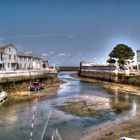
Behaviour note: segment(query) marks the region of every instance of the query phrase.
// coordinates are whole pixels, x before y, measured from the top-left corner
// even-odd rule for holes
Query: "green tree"
[[[110,59],[111,58],[117,59],[117,61],[119,64],[120,65],[124,65],[126,62],[126,60],[133,60],[135,54],[134,53],[131,47],[126,46],[128,45],[122,44],[118,44],[117,46],[113,48],[113,49],[109,55]]]
[[[125,65],[126,63],[127,62],[123,59],[119,59],[118,61],[119,65]]]
[[[114,59],[110,58],[106,61],[110,64],[115,64],[116,62],[116,60]]]

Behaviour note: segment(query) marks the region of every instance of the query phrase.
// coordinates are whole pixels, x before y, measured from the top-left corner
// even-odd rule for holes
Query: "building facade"
[[[116,71],[117,70],[117,66],[113,65],[105,64],[101,64],[89,63],[81,62],[80,65],[80,70],[83,71]]]
[[[19,69],[24,69],[22,70],[27,69],[32,69],[33,67],[33,57],[31,53],[25,52],[17,52],[18,64]],[[41,67],[40,66],[40,68],[41,68]]]
[[[15,70],[19,69],[19,70],[36,69],[43,69],[43,60],[41,58],[33,56],[31,53],[25,52],[19,52],[16,48],[16,47],[11,44],[5,46],[1,46],[0,49],[0,70]]]
[[[7,70],[13,70],[17,68],[17,50],[12,44],[8,44],[10,45],[0,47],[0,69]]]
[[[140,68],[140,50],[137,50],[137,64],[139,70]]]
[[[41,66],[43,69],[42,65],[43,63],[41,58],[37,57],[33,57],[32,60],[32,65],[33,63],[32,67],[33,65],[33,69],[40,69]]]

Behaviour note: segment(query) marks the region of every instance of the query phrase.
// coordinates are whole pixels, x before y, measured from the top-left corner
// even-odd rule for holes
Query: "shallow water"
[[[50,140],[53,133],[56,128],[57,128],[63,140],[78,140],[85,134],[87,129],[94,126],[98,126],[98,125],[108,121],[113,121],[118,118],[122,119],[126,117],[135,115],[139,110],[140,104],[140,97],[135,95],[130,95],[126,93],[119,93],[117,90],[113,92],[108,91],[93,83],[80,82],[80,81],[74,78],[70,77],[70,73],[66,72],[61,74],[60,72],[59,77],[67,82],[65,84],[61,85],[57,93],[54,97],[50,98],[39,99],[37,103],[37,108],[35,118],[35,122],[33,132],[33,140],[37,140],[41,139],[42,132],[44,127],[50,111],[52,112],[47,128],[45,132],[44,140]],[[27,102],[4,107],[0,107],[0,140],[22,140],[29,139],[30,129],[34,106],[34,101],[30,102]],[[119,106],[120,109],[116,112],[117,111],[111,111],[103,112],[102,117],[92,116],[80,117],[73,114],[68,113],[60,111],[57,107],[70,100],[73,101],[77,101],[77,99],[82,99],[90,100],[90,102],[95,103],[95,107],[102,108],[106,108],[115,109]]]

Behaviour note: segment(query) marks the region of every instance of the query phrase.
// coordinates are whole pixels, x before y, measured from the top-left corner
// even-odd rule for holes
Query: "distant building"
[[[18,67],[19,65],[18,69],[32,69],[33,67],[33,57],[31,53],[23,52],[17,52],[18,62]]]
[[[31,53],[25,52],[21,52],[17,51],[16,47],[11,44],[3,46],[0,47],[0,70],[15,70],[19,69],[19,70],[36,69],[36,70],[39,69],[43,69],[43,63],[44,63],[42,59],[38,57],[33,56]],[[46,65],[46,69],[48,66],[50,65]]]
[[[137,50],[137,64],[139,70],[140,68],[140,50]]]
[[[0,69],[7,70],[15,70],[17,67],[17,49],[11,44],[8,45],[0,47]]]
[[[118,67],[113,65],[107,64],[99,64],[91,63],[81,62],[80,65],[80,70],[83,71],[115,71],[117,68]]]
[[[42,66],[42,58],[37,57],[33,57],[32,63],[33,65],[33,69],[39,69],[42,68],[40,69],[44,68]]]

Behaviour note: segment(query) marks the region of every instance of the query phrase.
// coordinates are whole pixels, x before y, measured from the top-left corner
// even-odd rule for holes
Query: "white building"
[[[19,69],[32,69],[33,67],[33,57],[31,53],[25,52],[17,52],[18,61]]]
[[[0,60],[0,69],[7,70],[13,70],[17,69],[17,49],[11,44],[8,45],[0,47],[0,57],[1,55]]]
[[[2,46],[0,48],[0,70],[14,70],[21,69],[19,70],[34,69],[43,69],[43,60],[41,58],[33,56],[31,53],[25,52],[21,52],[17,51],[17,50],[12,44],[8,44],[10,45]]]
[[[137,61],[138,69],[140,69],[140,50],[137,50]]]
[[[80,65],[80,70],[83,71],[116,71],[117,67],[117,66],[112,65],[108,64],[99,64],[91,63],[81,62]]]
[[[34,57],[32,58],[32,62],[33,66],[32,64],[33,68],[34,69],[38,69],[43,68],[42,65],[42,59],[38,57]]]

